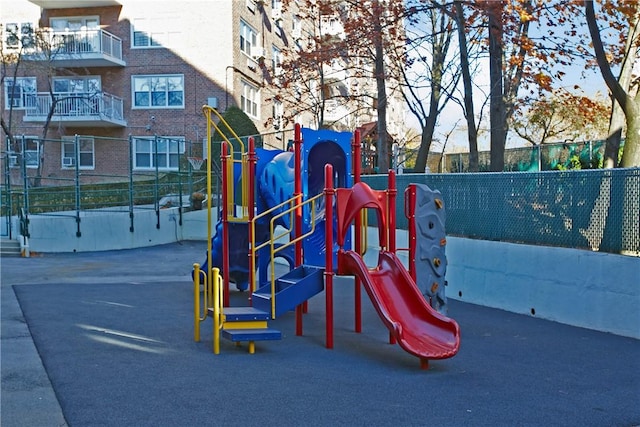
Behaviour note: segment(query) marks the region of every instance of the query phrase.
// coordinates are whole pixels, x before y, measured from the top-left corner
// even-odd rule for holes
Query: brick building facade
[[[193,150],[201,156],[206,125],[201,106],[209,104],[224,112],[230,106],[238,106],[253,120],[259,132],[269,134],[271,145],[284,147],[286,143],[279,116],[288,103],[278,102],[266,88],[281,60],[278,53],[292,42],[291,32],[300,32],[300,24],[295,22],[295,1],[284,11],[280,0],[190,0],[185,2],[126,0],[13,0],[11,8],[2,7],[0,14],[3,31],[3,54],[20,54],[21,58],[15,79],[11,66],[3,78],[2,115],[14,139],[10,142],[3,140],[4,160],[11,165],[11,177],[19,182],[22,165],[33,170],[39,167],[42,178],[60,179],[73,177],[78,168],[88,175],[126,175],[130,170],[143,172],[156,169],[172,170]],[[30,29],[43,40],[46,52],[34,41],[24,37]],[[317,126],[310,117],[300,114],[295,120],[306,126]],[[54,113],[45,138],[41,138],[49,110]],[[54,94],[52,102],[49,83]]]

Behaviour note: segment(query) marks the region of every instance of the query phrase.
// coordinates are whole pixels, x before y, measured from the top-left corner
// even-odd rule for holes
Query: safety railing
[[[104,30],[81,30],[79,31],[48,31],[49,41],[53,53],[59,55],[76,55],[80,60],[83,59],[83,55],[101,53],[122,61],[122,40],[118,37]]]
[[[120,122],[124,122],[123,105],[123,99],[105,92],[58,92],[52,96],[48,93],[40,93],[32,95],[27,98],[27,107],[25,110],[25,120],[30,121],[45,121],[52,109],[54,118],[83,118],[87,119],[91,118],[100,117],[114,121]]]
[[[219,268],[213,268],[210,270],[212,281],[207,280],[207,273],[200,269],[200,265],[194,262],[193,267],[194,301],[194,342],[200,342],[200,323],[207,319],[210,312],[212,310],[213,326],[213,350],[214,354],[220,354],[220,334],[223,324],[223,290],[222,279]],[[201,273],[205,283],[201,283]],[[199,289],[204,286],[203,292]]]
[[[236,165],[240,165],[241,181],[241,198],[240,203],[237,203],[235,191],[236,179],[228,179],[226,191],[229,196],[225,208],[228,214],[228,220],[231,222],[246,221],[248,218],[248,169],[248,154],[245,149],[245,146],[242,140],[224,119],[220,113],[215,109],[209,106],[204,106],[203,109],[207,122],[207,135],[208,153],[212,153],[211,148],[211,139],[213,136],[212,127],[220,135],[228,148],[227,155],[230,160],[226,162],[226,173],[228,177],[234,177],[234,170]],[[231,134],[240,147],[239,154],[235,151],[233,142],[227,137],[222,129],[213,120],[212,116],[217,117],[226,130]],[[241,206],[240,217],[236,211],[237,205]],[[212,197],[209,193],[207,197]]]
[[[250,271],[255,273],[256,265],[256,255],[257,251],[268,246],[270,254],[270,281],[271,303],[271,316],[275,319],[275,283],[276,279],[275,270],[275,262],[276,254],[284,249],[301,241],[315,232],[316,228],[316,201],[324,197],[323,192],[313,197],[300,202],[302,195],[297,195],[255,216],[250,223],[251,231],[250,254]],[[293,231],[294,224],[293,217],[296,210],[303,208],[309,204],[311,215],[309,223],[310,228],[307,232],[295,237],[291,238]],[[271,215],[269,226],[269,234],[270,238],[266,241],[257,245],[255,241],[255,225],[258,220]],[[289,224],[289,228],[283,227],[283,230],[276,234],[277,220],[287,215],[290,217]],[[256,290],[255,276],[251,275],[252,279],[250,284],[252,292]],[[289,236],[289,241],[278,244],[279,240],[286,236]],[[288,205],[290,206],[288,209],[280,210]],[[278,212],[274,216],[273,212]]]

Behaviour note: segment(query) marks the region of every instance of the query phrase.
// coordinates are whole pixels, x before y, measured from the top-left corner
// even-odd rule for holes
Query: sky
[[[553,83],[556,88],[564,88],[575,94],[591,97],[599,97],[604,98],[608,97],[608,90],[598,69],[585,70],[584,63],[576,60],[569,69],[562,69],[566,73],[561,81]],[[438,125],[436,129],[435,138],[441,141],[445,140],[445,134],[456,128],[447,141],[446,151],[468,151],[468,141],[465,121],[461,108],[457,103],[449,102],[440,115]],[[489,89],[489,75],[488,58],[481,65],[480,70],[474,78],[474,84],[480,86],[488,95]],[[489,123],[488,117],[481,122],[481,132],[479,136],[479,150],[489,150],[488,128]],[[507,147],[516,147],[531,145],[520,138],[513,132],[509,132],[507,139]],[[407,110],[407,123],[410,127],[415,129],[420,133],[420,127],[419,123],[413,114]],[[476,115],[485,99],[478,89],[474,94]],[[442,143],[434,143],[433,147],[434,151],[442,151]],[[425,88],[424,93],[425,102],[427,102],[429,93]],[[536,31],[549,31],[544,27]],[[636,65],[640,73],[640,63]],[[488,104],[485,109],[488,116]],[[457,49],[457,44],[451,48]],[[577,85],[579,90],[573,89]]]

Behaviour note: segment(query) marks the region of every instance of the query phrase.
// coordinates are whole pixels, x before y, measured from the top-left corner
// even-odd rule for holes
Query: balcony
[[[123,112],[123,99],[103,92],[99,93],[55,93],[56,102],[51,122],[71,127],[126,127]],[[39,93],[27,99],[28,104],[23,118],[24,122],[45,122],[53,104],[51,96],[47,93]]]
[[[117,6],[121,6],[121,1],[117,0],[28,0],[32,3],[44,9],[58,9],[69,8],[94,7]]]
[[[47,46],[50,50],[50,54],[40,51],[33,54],[32,59],[50,60],[53,66],[62,68],[85,67],[101,67],[126,66],[122,56],[122,40],[116,36],[104,30],[98,29],[94,30],[87,30],[56,32],[50,30],[42,33],[47,41]]]

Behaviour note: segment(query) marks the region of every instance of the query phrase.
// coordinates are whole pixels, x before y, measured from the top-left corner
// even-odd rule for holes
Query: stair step
[[[21,251],[20,242],[16,240],[6,239],[3,238],[0,242],[0,256],[14,256],[16,257],[21,256]]]
[[[288,311],[292,310],[298,305],[316,295],[324,290],[324,269],[319,267],[303,265],[295,269],[276,279],[275,288],[275,317],[278,317]],[[271,312],[271,285],[267,284],[254,292],[252,296],[252,302],[253,306],[264,311]]]
[[[253,307],[225,307],[223,310],[226,322],[230,322],[253,321],[266,321],[270,319],[270,314],[262,310],[257,309]]]
[[[281,331],[269,328],[262,328],[260,329],[222,329],[222,335],[223,337],[233,342],[257,341],[274,340],[279,340],[283,337]]]

